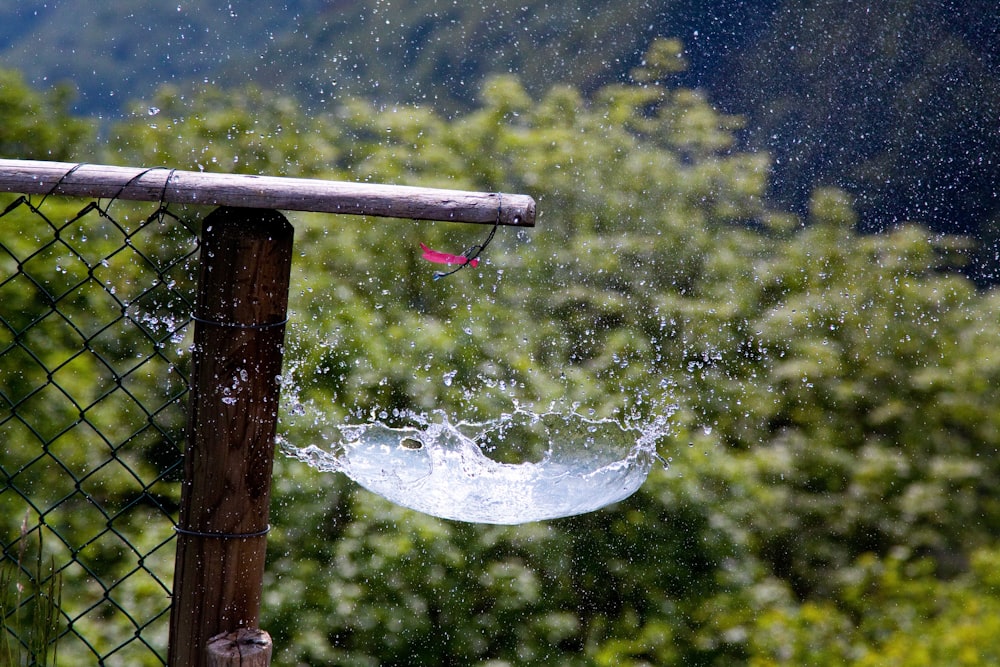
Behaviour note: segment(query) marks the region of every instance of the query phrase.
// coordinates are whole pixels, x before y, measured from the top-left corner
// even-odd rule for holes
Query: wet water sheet
[[[655,443],[663,434],[664,424],[646,427],[625,426],[615,420],[591,420],[575,414],[516,412],[486,423],[451,423],[443,418],[397,429],[378,422],[337,427],[329,450],[313,445],[301,449],[283,442],[283,451],[321,470],[343,473],[362,486],[402,506],[447,519],[490,524],[518,524],[591,512],[631,496],[644,482],[656,457]]]

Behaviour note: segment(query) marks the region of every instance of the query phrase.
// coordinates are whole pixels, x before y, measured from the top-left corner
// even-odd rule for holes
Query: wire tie
[[[204,324],[213,326],[253,330],[263,330],[280,327],[288,323],[288,316],[281,321],[270,323],[262,323],[248,324],[232,322],[223,322],[200,317],[192,313],[191,318],[195,321]]]
[[[48,192],[44,194],[41,200],[37,206],[37,209],[41,207],[49,196],[54,194],[56,190],[60,187],[67,178],[82,167],[87,165],[88,163],[81,162],[74,165],[62,175],[58,179]]]
[[[206,538],[225,539],[245,539],[266,536],[269,532],[272,526],[268,525],[262,530],[250,533],[231,533],[209,532],[196,531],[183,528],[176,525],[173,527],[175,532],[182,535]]]
[[[497,211],[497,217],[490,232],[485,241],[481,244],[472,246],[463,253],[466,261],[450,271],[444,272],[435,272],[432,279],[437,280],[451,275],[472,264],[473,260],[477,259],[491,242],[493,239],[501,222],[502,216],[502,193],[496,193],[498,202]]]

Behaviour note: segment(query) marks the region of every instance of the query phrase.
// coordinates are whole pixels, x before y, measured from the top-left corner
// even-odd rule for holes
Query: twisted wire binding
[[[497,218],[485,241],[481,244],[471,246],[462,254],[467,260],[451,271],[445,272],[435,272],[433,276],[434,281],[454,274],[470,265],[473,261],[477,259],[490,243],[493,239],[501,222],[502,210],[502,194],[496,193],[498,199]]]
[[[225,540],[244,539],[262,537],[268,534],[271,529],[270,524],[261,530],[249,533],[230,533],[197,531],[180,527],[176,524],[173,528],[175,532],[181,535]]]
[[[287,317],[281,321],[270,323],[258,323],[248,324],[232,322],[224,322],[201,317],[195,314],[190,314],[191,319],[202,324],[213,326],[253,330],[264,330],[283,326],[289,322]]]

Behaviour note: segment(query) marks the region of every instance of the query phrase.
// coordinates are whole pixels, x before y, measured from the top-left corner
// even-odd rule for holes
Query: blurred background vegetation
[[[597,412],[651,415],[667,401],[678,404],[673,435],[659,450],[668,460],[633,498],[595,514],[519,527],[477,526],[438,520],[390,505],[345,480],[278,458],[262,626],[275,637],[275,665],[886,665],[995,664],[1000,656],[999,464],[994,460],[1000,441],[1000,293],[974,283],[963,270],[985,239],[944,235],[901,217],[873,235],[859,229],[862,204],[847,190],[814,179],[800,208],[771,197],[777,158],[740,142],[749,119],[719,111],[705,91],[684,85],[685,63],[679,41],[655,41],[627,79],[546,86],[509,75],[488,78],[469,105],[455,112],[349,96],[305,112],[300,99],[258,86],[162,87],[121,120],[105,124],[74,114],[66,94],[38,92],[11,70],[1,75],[0,144],[5,155],[530,193],[541,211],[537,230],[501,230],[480,267],[437,282],[419,259],[418,242],[458,250],[481,240],[484,229],[295,214],[297,255],[287,358],[298,379],[297,400],[333,418],[367,416],[373,409],[439,409],[484,418],[516,401],[543,406],[555,400]],[[108,567],[126,568],[132,555],[108,553]],[[310,429],[287,426],[286,438],[305,440]],[[21,516],[3,516],[3,530],[15,534]],[[73,572],[63,574],[64,598],[73,598]],[[107,478],[101,493],[115,494],[116,479]]]
[[[905,0],[889,4],[788,0],[666,0],[559,2],[544,0],[495,0],[491,2],[360,0],[245,0],[239,4],[189,0],[137,8],[125,0],[22,0],[0,7],[0,62],[23,72],[36,87],[71,80],[79,91],[74,110],[108,120],[122,117],[133,99],[150,99],[158,87],[171,82],[184,94],[212,86],[238,87],[250,83],[291,97],[311,115],[321,114],[351,95],[383,105],[416,104],[452,117],[476,109],[485,79],[515,72],[533,99],[543,97],[554,82],[569,84],[588,98],[610,83],[626,83],[656,37],[682,38],[688,67],[675,79],[679,85],[704,91],[717,109],[746,117],[744,126],[734,134],[739,150],[770,153],[772,174],[766,190],[771,202],[805,217],[814,185],[835,186],[850,192],[863,230],[882,231],[908,220],[919,220],[937,232],[977,234],[989,252],[969,269],[980,281],[995,282],[999,206],[994,179],[1000,147],[996,121],[1000,114],[1000,6],[992,0]]]

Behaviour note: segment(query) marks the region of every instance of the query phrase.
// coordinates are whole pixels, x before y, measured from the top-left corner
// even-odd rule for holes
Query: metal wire
[[[62,577],[63,595],[59,606],[58,657],[69,664],[154,665],[165,664],[173,557],[174,522],[180,497],[181,460],[185,423],[184,398],[189,389],[188,363],[199,235],[194,224],[171,213],[162,203],[148,216],[134,204],[90,202],[77,211],[80,202],[51,195],[34,204],[24,196],[0,199],[0,409],[0,566],[14,569],[14,579]],[[20,611],[34,602],[21,596],[14,609],[4,608],[4,628],[18,645],[26,647],[31,629],[18,621]],[[27,564],[43,533],[46,569],[35,573]]]
[[[502,195],[497,192],[497,216],[496,221],[484,242],[470,247],[461,255],[465,258],[465,262],[459,264],[456,268],[446,272],[436,272],[432,275],[434,280],[438,280],[454,274],[470,265],[475,266],[473,263],[491,243],[501,222],[503,209],[502,204]]]

